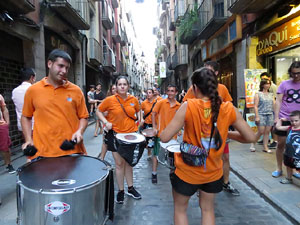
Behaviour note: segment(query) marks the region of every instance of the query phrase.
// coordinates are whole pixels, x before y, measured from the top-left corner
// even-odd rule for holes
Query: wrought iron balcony
[[[13,13],[20,14],[26,14],[30,12],[35,11],[35,0],[1,0],[0,3],[1,8]]]
[[[122,29],[121,30],[121,43],[120,41],[121,46],[125,46],[126,44],[127,42],[128,44],[128,40],[126,32]]]
[[[50,0],[48,1],[51,7],[67,21],[79,30],[88,30],[90,27],[89,4],[87,0],[82,0],[80,1],[76,0]]]
[[[174,17],[174,9],[171,9],[169,12],[169,30],[171,31],[175,31],[176,27],[175,28],[175,23],[173,17],[174,19],[173,15]]]
[[[112,9],[111,8],[109,4],[108,4],[106,0],[103,0],[102,3],[102,22],[103,26],[107,29],[112,29],[114,24],[113,21]]]
[[[103,59],[102,45],[94,38],[89,38],[89,54],[90,62],[93,64],[98,66],[99,65],[102,63]]]
[[[281,2],[281,3],[284,1],[278,0],[234,0],[227,0],[228,2],[228,10],[233,13],[239,14],[248,13],[259,13],[265,10],[267,10],[274,6],[275,5]]]
[[[205,40],[209,38],[210,37],[222,27],[226,22],[228,18],[231,14],[227,9],[227,1],[230,1],[228,0],[218,1],[216,4],[212,5],[213,10],[212,14],[208,13],[205,9],[207,8],[204,8],[208,6],[212,3],[211,2],[210,0],[206,0],[199,8],[199,15],[202,19],[200,30],[198,37]]]
[[[177,0],[176,2],[174,14],[174,20],[176,25],[179,25],[180,21],[180,20],[184,15],[185,11],[185,7],[184,0]]]
[[[120,27],[118,23],[116,23],[115,22],[114,27],[112,30],[112,36],[113,40],[117,43],[120,43],[121,41]]]
[[[183,67],[186,67],[188,63],[187,54],[187,50],[185,46],[181,46],[181,49],[177,50],[177,51],[174,55],[173,53],[172,60],[172,69],[179,69]]]
[[[103,45],[103,63],[104,69],[108,71],[109,72],[115,72],[116,70],[116,65],[115,54],[114,54],[112,49],[109,46],[105,45],[104,47]]]

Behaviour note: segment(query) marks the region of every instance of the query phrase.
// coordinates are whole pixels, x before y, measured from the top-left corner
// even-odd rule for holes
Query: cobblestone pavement
[[[115,204],[115,219],[112,223],[110,220],[107,224],[122,225],[173,225],[173,204],[171,190],[171,185],[169,179],[169,169],[160,165],[158,169],[158,184],[155,185],[151,183],[151,163],[146,160],[146,151],[143,157],[139,163],[134,169],[134,185],[142,195],[142,200],[136,200],[126,195],[124,205]],[[216,208],[215,212],[217,225],[242,225],[246,224],[257,225],[286,225],[291,224],[285,217],[280,214],[271,206],[260,197],[256,192],[251,189],[236,176],[232,173],[230,176],[231,183],[241,192],[241,196],[233,196],[226,192],[222,192],[216,196]],[[190,225],[200,224],[201,216],[200,209],[198,203],[198,197],[194,194],[189,203],[188,216]],[[111,156],[107,156],[107,160],[113,163]]]

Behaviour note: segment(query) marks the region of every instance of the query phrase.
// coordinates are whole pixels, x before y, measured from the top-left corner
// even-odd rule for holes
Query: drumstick
[[[61,144],[60,148],[63,150],[72,150],[74,149],[76,144],[77,144],[77,140],[76,139],[74,140],[63,140],[65,141]]]

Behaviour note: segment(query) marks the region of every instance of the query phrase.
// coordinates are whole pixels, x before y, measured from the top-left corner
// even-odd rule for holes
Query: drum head
[[[167,149],[169,152],[178,153],[176,152],[180,153],[180,144],[173,144],[175,145],[171,145],[167,146]]]
[[[145,141],[145,137],[143,135],[135,133],[118,133],[117,135],[116,133],[116,138],[122,141],[130,143],[140,143],[144,141]]]
[[[176,140],[173,139],[171,140],[170,141],[166,143],[160,142],[161,147],[165,149],[170,145],[179,144]]]
[[[155,136],[154,129],[150,128],[148,128],[141,131],[141,133],[146,137],[154,137]]]
[[[56,192],[54,191],[85,187],[102,180],[107,176],[110,171],[106,169],[106,165],[99,159],[87,156],[76,155],[74,156],[67,156],[55,158],[46,158],[27,164],[19,169],[19,173],[18,178],[22,183],[25,187],[36,190],[51,191]]]

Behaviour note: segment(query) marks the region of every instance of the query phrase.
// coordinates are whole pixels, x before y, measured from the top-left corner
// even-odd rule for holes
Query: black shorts
[[[218,193],[222,191],[223,189],[223,178],[222,176],[219,180],[208,183],[196,185],[187,183],[179,178],[175,173],[170,173],[170,179],[172,186],[172,187],[176,192],[185,196],[191,196],[195,193],[196,193],[198,189],[199,189],[207,193]]]
[[[289,132],[285,131],[277,130],[275,126],[274,127],[274,132],[276,135],[286,137],[288,133]],[[291,125],[290,121],[282,121],[282,126],[290,126]]]
[[[104,133],[104,142],[107,146],[107,150],[113,152],[117,152],[116,145],[116,138],[113,130],[108,130],[110,131],[104,131],[105,135]]]
[[[300,168],[296,168],[295,163],[294,164],[295,159],[284,154],[284,165],[291,168],[296,169],[299,171],[300,171]]]

